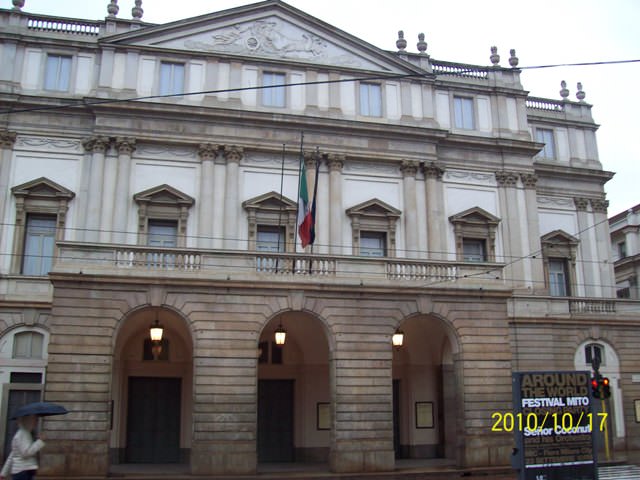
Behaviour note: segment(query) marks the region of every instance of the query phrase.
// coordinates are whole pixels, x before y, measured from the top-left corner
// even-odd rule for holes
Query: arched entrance
[[[398,459],[407,458],[416,459],[445,458],[455,462],[456,458],[457,429],[458,387],[454,358],[458,350],[457,340],[444,322],[435,316],[416,315],[405,320],[399,328],[404,334],[402,347],[394,347],[393,358],[393,407],[394,449]]]
[[[122,321],[114,348],[112,395],[112,426],[110,440],[111,464],[188,464],[191,445],[193,356],[192,339],[185,320],[175,311],[161,307],[147,307],[132,312]],[[157,320],[164,329],[160,352],[150,341],[150,326]]]
[[[607,414],[607,430],[610,448],[623,449],[625,441],[625,429],[623,411],[623,398],[620,383],[621,378],[618,355],[613,347],[605,341],[591,339],[581,343],[574,354],[574,365],[576,370],[593,372],[591,361],[597,356],[600,361],[599,371],[602,376],[609,377],[611,397],[607,400],[594,399],[594,414],[603,412],[603,404]],[[596,438],[596,443],[600,452],[604,452],[604,431],[599,428],[595,430]]]
[[[259,338],[258,382],[257,452],[259,464],[292,462],[315,463],[328,461],[330,440],[330,406],[331,402],[329,364],[329,346],[324,325],[320,320],[308,313],[298,311],[282,313],[271,319],[264,328]],[[285,344],[280,346],[275,343],[275,331],[281,326],[286,332]]]

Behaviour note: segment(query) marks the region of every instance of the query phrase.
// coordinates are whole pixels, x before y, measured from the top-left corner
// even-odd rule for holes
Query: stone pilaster
[[[319,175],[318,180],[318,203],[316,213],[316,241],[314,251],[318,253],[325,254],[329,254],[330,232],[330,205],[332,202],[329,190],[329,174],[327,162],[327,156],[325,153],[321,158],[317,175]]]
[[[329,155],[328,159],[329,171],[329,194],[331,199],[330,206],[330,253],[337,254],[344,254],[343,244],[342,231],[344,209],[342,203],[342,170],[344,165],[345,157],[341,155]]]
[[[116,207],[113,213],[113,241],[116,243],[126,243],[128,235],[128,227],[129,216],[133,195],[130,185],[131,169],[131,157],[136,148],[136,142],[135,138],[127,137],[117,137],[115,141],[115,146],[118,157],[117,177],[115,199],[115,203]],[[136,236],[131,235],[133,239]]]
[[[244,249],[247,245],[241,245],[238,239],[238,219],[240,215],[238,195],[239,183],[239,164],[243,156],[243,149],[235,146],[225,147],[224,153],[224,157],[226,161],[226,183],[224,209],[224,244],[226,249]]]
[[[523,238],[528,238],[522,230],[520,223],[521,209],[518,200],[517,188],[519,177],[518,172],[506,171],[496,171],[495,176],[498,187],[498,195],[500,210],[503,251],[504,255],[501,260],[498,256],[497,261],[506,263],[505,272],[505,278],[512,279],[512,284],[515,288],[532,287],[529,261],[525,258],[530,252],[523,249]]]
[[[86,139],[82,142],[86,151],[91,154],[89,181],[89,192],[87,202],[87,207],[85,225],[85,241],[92,242],[99,242],[100,235],[103,201],[103,190],[104,170],[105,154],[109,146],[110,142],[108,138],[103,136],[95,136]],[[110,207],[105,205],[105,209]]]
[[[444,198],[444,190],[442,182],[442,177],[444,174],[444,169],[433,162],[424,165],[423,169],[426,186],[427,237],[427,241],[428,259],[439,260],[447,260],[447,252],[445,232],[447,230],[441,226],[446,225],[445,217]]]
[[[17,136],[16,132],[5,130],[0,130],[0,217],[4,219],[7,192],[11,185],[8,185],[13,155],[12,152]]]
[[[615,298],[615,275],[613,263],[608,260],[610,256],[610,230],[607,216],[609,201],[603,198],[599,199],[591,199],[590,202],[594,217],[596,238],[596,249],[598,257],[598,263],[600,278],[601,295],[605,297]]]
[[[577,213],[578,232],[574,234],[580,241],[579,249],[583,260],[589,261],[576,263],[577,276],[576,281],[576,285],[577,291],[570,292],[572,296],[599,296],[600,288],[598,285],[599,273],[599,269],[596,263],[595,232],[592,227],[593,216],[589,211],[590,198],[578,197],[574,197],[574,203]]]
[[[538,179],[537,175],[530,173],[521,173],[520,177],[524,190],[524,200],[526,227],[527,231],[522,233],[524,241],[528,240],[524,246],[524,253],[529,256],[525,260],[530,266],[530,278],[532,282],[531,287],[533,291],[544,291],[545,280],[544,277],[544,265],[541,255],[535,255],[534,259],[530,254],[540,251],[541,247],[537,200],[537,192],[536,190]]]
[[[198,210],[198,236],[197,243],[200,248],[213,248],[213,218],[212,211],[222,206],[214,203],[215,166],[214,162],[218,154],[219,147],[210,143],[204,143],[199,145],[198,150],[198,155],[201,161],[200,186],[200,200]]]
[[[404,220],[405,242],[405,257],[410,258],[419,258],[418,246],[417,213],[416,188],[416,176],[418,168],[418,164],[413,161],[403,161],[400,167],[403,177]]]

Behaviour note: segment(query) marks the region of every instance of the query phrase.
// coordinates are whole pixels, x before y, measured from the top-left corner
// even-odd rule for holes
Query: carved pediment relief
[[[568,245],[575,246],[579,244],[579,240],[573,236],[562,230],[558,229],[553,231],[546,234],[541,237],[541,243],[549,245]]]
[[[60,199],[65,198],[68,200],[72,199],[75,195],[75,193],[68,189],[45,177],[41,177],[39,178],[11,188],[11,190],[14,196],[19,197],[26,197],[46,199]]]
[[[382,201],[376,198],[375,198],[354,206],[346,210],[346,214],[349,216],[363,216],[378,217],[397,218],[401,216],[401,211]]]
[[[187,19],[163,25],[141,29],[135,32],[118,35],[105,39],[105,43],[130,44],[168,49],[227,54],[248,57],[265,58],[379,71],[396,72],[406,71],[413,68],[399,60],[393,55],[326,24],[280,1],[270,1]]]
[[[489,225],[496,226],[500,221],[500,219],[480,207],[473,207],[464,211],[449,217],[449,221],[454,224],[466,224]]]
[[[181,205],[190,207],[195,203],[195,199],[188,195],[166,184],[163,184],[138,193],[134,195],[134,200],[140,204],[165,205]]]
[[[297,211],[297,203],[282,195],[282,200],[279,193],[273,191],[258,196],[243,202],[242,205],[245,210],[281,211]]]

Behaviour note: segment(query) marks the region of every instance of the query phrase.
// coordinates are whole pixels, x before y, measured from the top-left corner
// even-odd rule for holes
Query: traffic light
[[[603,377],[600,382],[600,384],[602,387],[602,397],[600,398],[606,399],[610,398],[611,394],[610,390],[610,386],[608,377]]]
[[[591,380],[591,384],[592,394],[593,398],[600,398],[600,392],[598,379],[594,377],[593,376]]]

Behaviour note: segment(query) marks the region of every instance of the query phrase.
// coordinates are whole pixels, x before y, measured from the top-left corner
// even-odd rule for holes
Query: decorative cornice
[[[0,148],[12,148],[16,140],[17,134],[18,133],[6,130],[2,130],[0,133]]]
[[[574,203],[577,211],[587,211],[587,208],[589,204],[589,200],[588,198],[578,197],[574,197]]]
[[[136,149],[136,139],[131,137],[117,137],[115,141],[115,145],[117,150],[119,154],[126,155],[131,155]]]
[[[607,210],[609,205],[609,201],[605,199],[592,199],[590,200],[592,208],[595,213],[602,213],[607,214]]]
[[[225,147],[224,153],[224,157],[227,162],[233,162],[238,163],[242,160],[243,156],[243,147],[232,146],[230,147]]]
[[[499,187],[516,187],[518,179],[518,172],[502,171],[496,171],[495,176],[496,180]]]
[[[405,161],[407,160],[403,161],[402,162],[400,166],[400,170],[405,178],[407,177],[411,177],[415,178],[416,175],[418,170],[418,166],[417,162],[413,161]]]
[[[429,162],[431,163],[423,165],[423,171],[426,179],[433,178],[437,180],[441,180],[445,172],[445,169],[438,165],[434,162]]]
[[[219,151],[220,147],[217,145],[209,143],[203,143],[199,145],[197,153],[201,160],[215,160]]]
[[[526,174],[522,173],[524,174],[520,174],[520,178],[523,184],[524,188],[530,188],[535,189],[538,181],[538,176],[535,174]]]
[[[110,142],[108,137],[102,136],[93,136],[95,137],[90,137],[83,140],[82,143],[83,146],[87,152],[96,153],[105,153],[108,147]]]

